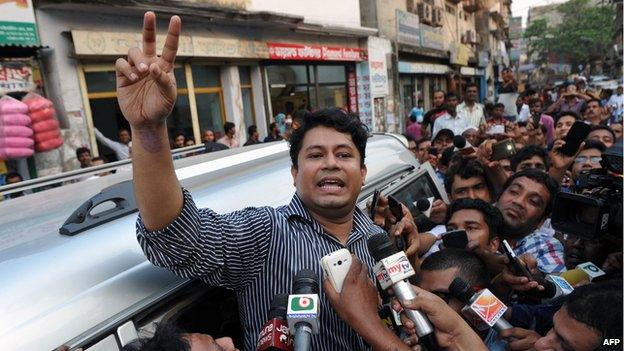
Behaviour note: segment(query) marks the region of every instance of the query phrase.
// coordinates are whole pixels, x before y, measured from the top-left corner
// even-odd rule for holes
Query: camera
[[[599,238],[606,235],[621,236],[622,230],[622,170],[623,166],[622,151],[622,140],[620,140],[602,154],[602,169],[595,169],[582,171],[575,183],[575,189],[578,193],[559,192],[555,198],[551,219],[553,228],[564,233],[573,235],[589,240]]]

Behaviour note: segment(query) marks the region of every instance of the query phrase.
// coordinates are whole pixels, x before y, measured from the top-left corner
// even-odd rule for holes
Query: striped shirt
[[[561,273],[566,271],[564,259],[564,248],[560,241],[553,237],[549,229],[542,226],[532,233],[521,239],[516,245],[514,252],[519,256],[527,253],[532,255],[536,259],[538,268],[542,272],[549,274],[556,273]]]
[[[322,289],[322,270],[319,262],[322,257],[344,247],[336,238],[326,232],[319,223],[312,218],[299,197],[295,193],[289,205],[276,208],[269,207],[247,208],[226,214],[218,214],[209,209],[198,209],[188,191],[184,190],[184,204],[180,215],[169,224],[165,229],[151,232],[146,229],[140,216],[137,221],[137,238],[146,256],[154,265],[166,268],[183,278],[197,278],[212,286],[222,286],[234,290],[238,296],[240,320],[244,329],[245,350],[255,350],[258,333],[266,321],[271,299],[277,293],[291,293],[294,276],[300,269],[310,269],[316,272],[319,280],[320,290],[319,334],[312,337],[312,349],[332,351],[345,350],[367,350],[371,348],[333,311]],[[345,247],[372,268],[375,260],[369,254],[366,241],[369,236],[384,231],[370,220],[357,206],[353,216],[353,228]]]

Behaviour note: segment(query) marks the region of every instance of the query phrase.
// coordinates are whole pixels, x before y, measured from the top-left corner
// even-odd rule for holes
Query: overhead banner
[[[468,65],[469,55],[469,50],[467,46],[463,44],[452,43],[450,47],[450,63],[453,64],[465,66]]]
[[[441,28],[434,27],[423,24],[420,25],[421,42],[421,46],[427,48],[435,49],[443,51],[447,50],[443,33]]]
[[[6,1],[0,1],[0,45],[36,46],[40,45],[33,9],[32,0],[22,0]]]
[[[320,46],[316,45],[308,45],[267,42],[269,58],[271,59],[284,60],[301,60],[324,61],[354,61],[359,62],[364,60],[365,56],[364,52],[360,48]]]
[[[387,68],[387,54],[391,54],[391,44],[389,40],[376,37],[368,37],[368,56],[370,76],[370,91],[373,96],[388,95],[389,91]]]
[[[396,9],[396,13],[397,33],[397,42],[404,44],[416,46],[421,46],[421,39],[419,18],[417,15]]]

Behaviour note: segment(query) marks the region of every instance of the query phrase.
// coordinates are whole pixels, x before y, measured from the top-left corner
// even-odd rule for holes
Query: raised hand
[[[143,26],[143,50],[135,47],[129,50],[127,60],[120,58],[116,61],[117,95],[119,105],[123,114],[133,129],[162,123],[171,112],[175,103],[177,95],[177,90],[175,78],[173,72],[181,28],[181,19],[177,16],[171,17],[164,47],[161,56],[156,55],[156,34],[155,27],[156,17],[154,12],[145,12]]]

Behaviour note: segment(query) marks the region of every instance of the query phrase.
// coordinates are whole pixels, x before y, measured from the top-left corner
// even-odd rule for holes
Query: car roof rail
[[[138,211],[133,188],[132,180],[128,180],[113,185],[104,189],[86,201],[73,212],[59,229],[59,233],[63,235],[72,236],[89,229]],[[95,208],[107,202],[112,202],[115,207],[99,212],[93,212]]]

